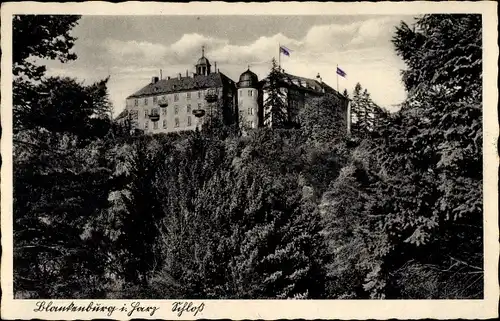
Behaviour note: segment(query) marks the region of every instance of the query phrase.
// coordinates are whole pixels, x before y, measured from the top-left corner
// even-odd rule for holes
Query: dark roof
[[[228,87],[236,85],[231,79],[222,73],[218,72],[219,73],[212,73],[208,75],[196,75],[193,77],[187,77],[164,79],[155,83],[151,83],[147,85],[127,98],[133,98],[154,95],[186,91],[219,87]]]
[[[316,79],[314,79],[293,75],[286,73],[282,73],[283,77],[283,84],[288,87],[295,88],[300,90],[307,91],[314,93],[321,94],[327,93],[334,94],[343,98],[346,98],[334,89],[325,83]],[[264,83],[264,88],[266,85]]]
[[[325,88],[321,82],[317,80],[298,76],[292,75],[287,73],[283,73],[283,79],[286,84],[293,87],[296,87],[309,90],[319,92],[317,93],[321,93],[323,92],[323,88]]]
[[[240,88],[257,88],[259,84],[258,77],[257,75],[248,69],[248,70],[241,74],[239,79],[238,86]]]

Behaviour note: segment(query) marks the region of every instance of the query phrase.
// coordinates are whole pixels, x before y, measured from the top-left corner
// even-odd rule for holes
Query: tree
[[[13,19],[13,72],[14,76],[25,76],[32,80],[38,80],[45,74],[45,65],[38,66],[29,60],[35,58],[46,59],[57,59],[63,62],[76,59],[76,55],[70,51],[74,45],[76,38],[69,33],[77,24],[81,16],[71,15],[15,15]]]
[[[409,97],[400,112],[391,117],[391,121],[381,134],[383,143],[372,150],[381,162],[373,169],[382,174],[377,185],[378,210],[387,213],[384,222],[389,238],[389,250],[383,257],[382,273],[397,275],[387,287],[387,295],[398,296],[423,294],[428,297],[443,297],[450,298],[482,296],[482,186],[481,75],[481,20],[479,15],[426,15],[416,20],[414,30],[403,23],[397,30],[394,42],[397,51],[409,68],[403,72],[403,79],[409,92]],[[409,280],[409,275],[416,272],[423,279],[436,280],[429,288],[416,290]]]
[[[393,41],[397,52],[407,64],[409,68],[402,72],[404,84],[410,93],[426,91],[430,87],[435,85],[440,86],[445,85],[455,99],[462,99],[468,97],[476,97],[481,99],[482,92],[481,88],[482,60],[481,52],[482,44],[481,30],[482,26],[481,16],[476,14],[463,14],[451,15],[438,14],[434,15],[426,15],[416,20],[412,28],[403,22],[397,29]]]
[[[417,19],[415,28],[411,29],[403,23],[397,30],[394,42],[397,50],[409,67],[403,73],[403,79],[409,91],[409,97],[400,111],[393,114],[382,113],[382,124],[355,148],[340,175],[323,195],[322,208],[324,231],[333,259],[329,265],[330,289],[332,296],[386,298],[480,298],[482,294],[482,206],[481,96],[477,91],[481,86],[481,76],[476,67],[481,65],[481,30],[480,15],[431,15]],[[361,85],[355,87],[353,104],[364,101]],[[455,71],[453,63],[469,61],[471,66],[459,65]],[[361,123],[365,117],[361,108]]]
[[[74,16],[45,16],[23,15],[13,17],[13,82],[14,146],[13,154],[14,182],[14,289],[16,296],[39,298],[66,297],[103,297],[107,281],[106,266],[110,263],[108,254],[110,241],[105,234],[101,219],[108,206],[108,195],[116,185],[111,176],[112,161],[106,158],[106,152],[110,147],[109,135],[112,127],[109,111],[111,107],[107,95],[107,79],[86,87],[73,79],[56,77],[44,78],[45,67],[36,65],[36,59],[58,59],[63,62],[75,59],[76,55],[70,52],[75,40],[69,33],[80,17]]]
[[[265,118],[264,122],[272,127],[281,127],[286,126],[289,122],[288,112],[287,107],[285,101],[285,95],[282,91],[283,86],[282,79],[282,75],[281,71],[278,66],[275,59],[273,57],[271,70],[267,78],[268,86],[266,90],[268,93],[268,97],[264,102]]]
[[[360,83],[357,83],[355,87],[351,106],[352,122],[352,133],[356,136],[364,138],[372,136],[378,132],[380,128],[384,123],[384,119],[388,116],[387,112],[382,108],[373,102],[367,89],[363,89]]]
[[[301,109],[299,114],[302,132],[312,140],[318,143],[324,143],[332,140],[342,134],[346,132],[346,127],[345,102],[336,95],[332,94],[328,94],[314,99],[309,103],[305,104],[304,108]]]
[[[298,146],[294,130],[274,131],[263,130],[254,134],[253,139],[242,154],[240,173],[237,179],[245,188],[245,199],[242,216],[238,221],[240,234],[237,240],[238,250],[235,260],[230,266],[235,279],[237,298],[320,298],[324,294],[323,241],[320,233],[319,215],[316,205],[309,197],[310,186],[305,186],[304,180],[298,179],[303,163],[301,155],[302,151]]]
[[[364,91],[360,83],[357,83],[354,89],[351,108],[352,118],[352,131],[356,136],[363,137],[365,136],[368,130],[368,117],[369,113],[368,106],[369,102],[368,93],[366,89]]]
[[[104,79],[89,86],[85,86],[70,78],[50,77],[35,85],[29,85],[29,93],[16,91],[18,95],[29,96],[22,104],[14,105],[14,133],[20,133],[26,131],[43,129],[52,132],[65,132],[72,133],[80,137],[86,136],[90,138],[96,135],[101,136],[109,130],[111,123],[111,106],[107,93],[107,83],[109,79]]]
[[[79,106],[82,112],[70,112],[61,118],[48,116],[47,118],[36,117],[31,121],[32,114],[25,114],[31,127],[15,132],[13,158],[14,180],[14,282],[16,294],[25,291],[24,295],[35,297],[102,296],[105,283],[105,266],[108,262],[105,248],[108,241],[98,227],[98,219],[108,207],[108,193],[113,189],[114,181],[110,179],[110,165],[105,156],[110,142],[107,138],[111,120],[93,118],[94,112],[102,106],[93,103],[87,98],[99,96],[94,90],[101,94],[106,94],[97,86],[82,87],[72,80],[54,78],[40,85],[48,90],[49,100],[43,95],[33,97],[34,104],[47,111],[39,115],[55,115],[60,106]],[[74,293],[77,288],[90,291]]]
[[[119,275],[127,282],[138,285],[147,285],[149,273],[154,267],[154,246],[157,240],[157,233],[156,224],[164,215],[157,193],[158,180],[162,180],[157,174],[162,172],[164,161],[161,151],[164,147],[148,136],[142,136],[127,143],[118,150],[114,157],[124,160],[122,164],[117,164],[117,175],[121,174],[119,168],[123,167],[127,169],[123,174],[123,188],[119,192],[117,196],[123,207],[116,209],[111,208],[110,215],[114,217],[116,224],[120,226],[119,235],[114,242],[115,249],[118,253],[117,260]]]

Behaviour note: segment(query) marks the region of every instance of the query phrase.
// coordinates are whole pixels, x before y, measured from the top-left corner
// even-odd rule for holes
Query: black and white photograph
[[[42,13],[15,13],[2,16],[2,51],[10,54],[2,57],[3,74],[12,70],[7,88],[2,77],[2,246],[11,228],[11,276],[2,271],[2,292],[11,293],[13,302],[31,301],[30,312],[85,311],[77,307],[79,300],[91,300],[91,312],[104,312],[107,302],[133,302],[128,310],[117,303],[116,310],[137,312],[134,317],[158,317],[155,310],[178,311],[181,317],[204,318],[211,300],[271,300],[299,302],[321,300],[349,301],[486,300],[488,281],[499,281],[485,276],[487,239],[498,245],[498,237],[485,230],[485,177],[497,185],[497,158],[486,173],[484,153],[496,155],[496,102],[485,104],[485,15],[477,12],[359,12],[271,13],[233,10],[230,4],[218,15],[215,4],[206,3],[214,12],[189,12],[197,3],[190,3],[174,15],[167,4],[147,14],[125,14],[125,10],[79,13],[44,9]],[[140,300],[176,300],[178,305],[148,307]],[[4,42],[4,21],[9,20],[10,41]],[[493,114],[493,126],[487,136],[484,121]],[[496,223],[498,208],[488,208]]]

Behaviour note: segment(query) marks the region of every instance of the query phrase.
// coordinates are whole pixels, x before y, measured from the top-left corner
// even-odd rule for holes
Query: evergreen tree
[[[308,103],[300,110],[299,115],[301,126],[301,131],[307,138],[311,144],[318,146],[334,141],[345,133],[346,133],[346,123],[347,121],[345,111],[342,107],[344,106],[344,102],[340,100],[337,95],[329,94],[314,99]]]
[[[293,130],[271,132],[263,131],[254,135],[251,143],[242,154],[241,172],[238,179],[246,183],[245,188],[247,201],[244,208],[243,216],[239,221],[240,237],[238,241],[238,254],[231,267],[235,280],[237,297],[243,298],[319,298],[324,294],[323,269],[322,237],[319,233],[318,213],[315,206],[303,192],[310,188],[303,185],[298,172],[302,167],[301,152],[296,135]]]
[[[363,89],[360,83],[357,83],[355,87],[351,106],[352,128],[352,132],[355,136],[363,138],[372,136],[374,131],[380,126],[379,123],[386,114],[381,107],[378,106],[373,102],[367,89]]]
[[[47,16],[21,15],[13,18],[13,81],[14,148],[13,152],[14,186],[14,291],[16,296],[39,298],[74,297],[87,298],[103,297],[107,279],[108,249],[110,242],[104,234],[99,219],[108,207],[108,195],[112,190],[115,182],[110,179],[111,162],[106,157],[106,151],[109,147],[109,133],[111,126],[109,115],[110,106],[107,94],[107,79],[85,87],[73,79],[56,77],[44,78],[45,67],[34,65],[32,58],[58,59],[63,62],[75,59],[75,54],[70,51],[76,39],[68,34],[78,21],[79,16]]]
[[[482,293],[482,192],[482,100],[481,91],[482,53],[481,49],[482,29],[481,15],[426,15],[416,21],[414,30],[403,23],[397,30],[394,42],[397,52],[405,61],[408,67],[402,77],[410,95],[397,120],[405,128],[394,127],[386,130],[394,130],[390,148],[395,151],[406,150],[406,157],[391,157],[392,161],[404,160],[407,165],[403,167],[413,171],[412,176],[424,183],[416,190],[421,194],[416,198],[424,200],[422,210],[407,218],[416,223],[410,231],[405,231],[408,243],[427,250],[424,262],[436,265],[438,269],[445,272],[434,274],[439,285],[437,296],[456,297],[476,297]],[[428,195],[430,189],[433,193]]]
[[[273,57],[271,70],[267,78],[268,86],[266,90],[268,93],[268,97],[264,102],[265,118],[264,122],[272,127],[285,127],[289,122],[287,106],[285,100],[285,95],[282,91],[283,85],[282,81],[283,77],[278,65],[277,64],[275,59]]]
[[[362,136],[365,131],[365,107],[363,103],[363,89],[360,83],[357,83],[354,89],[351,107],[352,133],[356,136]]]
[[[103,296],[105,265],[108,261],[104,248],[108,242],[100,229],[96,228],[97,220],[108,207],[108,194],[113,188],[113,182],[110,178],[110,164],[104,156],[109,144],[107,136],[111,120],[93,117],[104,104],[98,103],[97,98],[102,102],[106,101],[100,85],[84,87],[69,79],[51,78],[37,86],[40,95],[31,98],[32,105],[47,111],[40,113],[44,118],[26,114],[24,128],[14,134],[14,153],[13,158],[14,180],[14,291],[28,297]],[[69,109],[67,114],[62,111],[60,117],[54,116],[63,106]],[[76,289],[86,289],[91,293],[75,292]],[[70,110],[78,105],[75,111]]]
[[[56,59],[65,62],[76,59],[76,55],[70,51],[74,44],[76,38],[70,35],[70,31],[77,25],[80,16],[72,15],[15,15],[13,18],[13,33],[12,37],[13,41],[13,73],[15,77],[24,76],[29,79],[34,80],[38,80],[44,75],[46,68],[42,65],[36,65],[29,60],[34,57],[45,59]]]

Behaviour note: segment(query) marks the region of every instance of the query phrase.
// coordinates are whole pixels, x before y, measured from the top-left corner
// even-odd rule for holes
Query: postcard
[[[481,319],[498,317],[498,88],[497,3],[483,2],[228,3],[216,2],[165,3],[133,2],[36,3],[24,2],[2,4],[1,147],[2,297],[1,312],[4,319],[88,320],[93,319],[388,319],[392,318]]]

